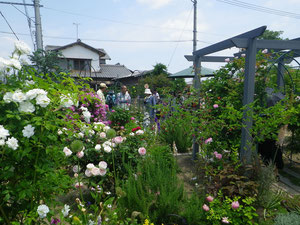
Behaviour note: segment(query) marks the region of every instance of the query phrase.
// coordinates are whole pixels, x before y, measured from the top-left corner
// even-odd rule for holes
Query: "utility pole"
[[[26,4],[24,0],[23,3],[11,2],[4,1],[0,1],[0,4],[18,5],[29,6],[33,6],[35,10],[35,29],[36,45],[37,49],[43,49],[42,34],[41,20],[40,13],[40,7],[44,7],[38,3],[41,0],[33,0],[33,4]],[[28,20],[30,19],[26,13],[27,18]]]
[[[197,0],[190,0],[193,2],[194,6],[194,16],[193,31],[193,52],[196,51],[197,45]]]
[[[35,13],[35,29],[36,41],[37,49],[43,49],[42,32],[41,20],[40,13],[40,7],[39,0],[33,0]]]
[[[74,23],[72,24],[76,26],[76,40],[78,40],[78,26],[81,24],[77,23]]]

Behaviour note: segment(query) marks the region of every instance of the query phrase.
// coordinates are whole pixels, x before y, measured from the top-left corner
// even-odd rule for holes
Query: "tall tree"
[[[268,29],[259,37],[258,38],[258,39],[263,40],[286,40],[281,37],[281,36],[283,33],[283,31],[276,31],[268,30]]]

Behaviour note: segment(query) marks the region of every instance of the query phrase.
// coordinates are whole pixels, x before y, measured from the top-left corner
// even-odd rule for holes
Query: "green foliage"
[[[147,156],[138,164],[137,173],[129,172],[130,176],[127,181],[122,184],[122,194],[118,201],[118,206],[124,209],[127,208],[127,215],[135,211],[143,213],[144,218],[150,217],[149,218],[156,223],[166,222],[167,215],[172,214],[179,214],[180,210],[180,202],[183,198],[183,187],[179,182],[176,173],[174,162],[166,163],[165,157],[156,150],[156,154]]]
[[[232,225],[249,224],[258,224],[254,221],[258,215],[256,214],[256,210],[253,206],[254,202],[255,202],[255,198],[249,197],[242,198],[238,196],[231,199],[227,196],[223,197],[222,192],[219,192],[217,197],[211,202],[209,202],[209,211],[206,212],[206,218],[210,223],[214,225],[223,224],[222,221],[225,216]],[[232,203],[237,201],[239,202],[239,206],[236,210],[232,208]]]
[[[275,31],[269,30],[267,29],[262,35],[257,38],[260,40],[282,40],[284,39],[280,36],[283,34],[283,31]]]
[[[50,51],[40,50],[40,49],[36,51],[31,55],[29,55],[29,59],[31,60],[32,64],[36,70],[36,75],[43,75],[43,76],[47,75],[51,77],[55,77],[60,75],[57,75],[62,72],[64,72],[65,73],[69,71],[62,70],[60,66],[59,65],[60,57],[62,57],[62,53],[55,51]]]
[[[129,111],[122,108],[118,108],[117,106],[108,116],[108,118],[111,122],[111,126],[116,127],[124,126],[130,121],[131,115]]]
[[[292,212],[289,213],[276,215],[278,216],[276,217],[274,223],[275,221],[274,225],[300,225],[300,215],[296,213]]]

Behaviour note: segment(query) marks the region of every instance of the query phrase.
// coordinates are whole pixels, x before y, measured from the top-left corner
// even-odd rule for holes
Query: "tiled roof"
[[[107,53],[103,48],[94,48],[80,41],[78,41],[67,45],[61,46],[49,45],[45,46],[45,50],[47,51],[48,50],[52,51],[55,50],[61,50],[66,48],[71,47],[75,45],[80,45],[91,50],[101,54],[100,60],[101,59],[111,60],[110,56]]]
[[[101,68],[99,72],[92,73],[92,77],[99,78],[105,78],[118,79],[123,77],[127,77],[131,75],[132,73],[130,70],[123,65],[115,65],[101,64],[100,67]]]
[[[167,77],[171,78],[190,78],[194,77],[194,72],[193,67],[189,67],[189,68],[183,70],[176,73],[172,74]],[[215,70],[204,67],[201,67],[201,75],[204,76],[209,76],[213,74],[215,72],[213,71]]]

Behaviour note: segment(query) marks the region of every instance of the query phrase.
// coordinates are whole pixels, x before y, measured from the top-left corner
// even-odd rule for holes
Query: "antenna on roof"
[[[74,23],[72,24],[76,26],[76,40],[80,40],[78,38],[78,26],[81,24],[77,23]]]

